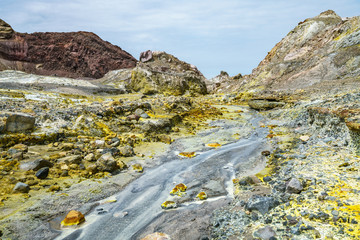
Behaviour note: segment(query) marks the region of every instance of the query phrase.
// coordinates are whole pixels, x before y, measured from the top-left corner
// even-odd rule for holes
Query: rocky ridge
[[[137,60],[121,48],[103,40],[93,33],[87,32],[73,32],[61,33],[49,32],[43,33],[39,32],[30,34],[15,32],[10,25],[0,19],[0,70],[8,69],[43,75],[51,75],[76,78],[99,78],[111,70],[135,67]]]
[[[338,79],[350,79],[357,80],[360,74],[359,70],[360,40],[360,17],[355,17],[343,19],[337,15],[334,11],[329,10],[313,18],[309,18],[302,22],[296,27],[271,50],[265,58],[246,80],[240,84],[248,89],[250,84],[253,87],[263,87],[273,89],[299,89],[311,86],[326,81],[330,81],[334,86],[338,84]]]
[[[128,70],[118,70],[110,72],[101,79],[98,80],[103,84],[124,88],[130,91],[140,92],[146,95],[160,93],[167,95],[202,94],[206,94],[207,92],[204,76],[195,66],[182,61],[170,54],[163,52],[154,52],[150,50],[141,54],[140,61],[134,69]]]

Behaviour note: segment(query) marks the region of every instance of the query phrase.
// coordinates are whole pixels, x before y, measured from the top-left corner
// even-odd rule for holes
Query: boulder
[[[303,189],[302,183],[296,178],[293,178],[287,183],[286,188],[286,192],[289,193],[296,193],[296,194],[300,193]]]
[[[13,193],[28,193],[30,190],[29,184],[28,186],[27,184],[20,182],[18,182],[13,189]]]
[[[28,114],[15,112],[0,112],[0,117],[4,117],[6,119],[5,122],[5,126],[4,130],[10,132],[22,132],[26,131],[31,130],[34,128],[35,124],[35,117],[32,116]]]
[[[149,61],[152,60],[153,56],[152,51],[150,50],[148,50],[144,52],[141,52],[139,60],[144,63]]]
[[[19,170],[27,171],[31,170],[36,171],[44,167],[49,167],[49,168],[53,166],[53,162],[52,164],[50,161],[43,159],[40,158],[40,159],[33,160],[25,162],[21,162],[19,168],[21,169]]]
[[[110,152],[107,152],[109,153],[104,154],[97,160],[96,165],[98,170],[101,171],[112,172],[120,168],[118,166],[116,161]]]

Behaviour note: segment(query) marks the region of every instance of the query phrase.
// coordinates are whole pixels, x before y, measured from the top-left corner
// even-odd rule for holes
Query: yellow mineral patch
[[[161,204],[161,206],[163,209],[167,209],[176,208],[177,206],[175,202],[173,201],[165,201],[165,202]]]
[[[61,226],[64,227],[76,225],[78,225],[84,222],[85,222],[85,218],[83,214],[81,212],[73,210],[71,210],[66,216],[64,220],[61,222]]]
[[[143,167],[139,164],[135,164],[133,165],[132,166],[133,170],[137,172],[143,172]]]
[[[204,192],[200,192],[196,197],[200,199],[201,200],[206,200],[207,198],[207,194]]]
[[[191,158],[197,155],[196,154],[195,152],[182,152],[178,154],[181,156]]]
[[[223,146],[221,144],[217,143],[210,143],[206,145],[209,147],[216,148]]]

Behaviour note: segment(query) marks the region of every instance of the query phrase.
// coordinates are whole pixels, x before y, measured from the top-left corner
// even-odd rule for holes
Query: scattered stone
[[[94,142],[96,148],[100,148],[100,149],[105,147],[106,145],[104,140],[95,140],[95,144]]]
[[[163,209],[167,209],[176,208],[177,206],[177,204],[173,201],[165,201],[165,202],[161,204],[161,206]]]
[[[141,118],[146,119],[150,118],[150,116],[146,113],[144,113],[140,115]]]
[[[269,176],[265,176],[263,179],[264,182],[269,182],[273,179]]]
[[[309,140],[310,136],[306,135],[302,136],[301,135],[300,140],[302,140],[303,142],[307,142]]]
[[[61,143],[59,146],[59,148],[65,151],[68,151],[73,149],[74,148],[74,144],[72,143]]]
[[[273,197],[267,197],[255,195],[256,196],[251,197],[247,203],[245,207],[245,209],[251,211],[255,210],[260,212],[260,213],[264,215],[266,213],[270,210],[275,207],[279,204]]]
[[[69,155],[71,156],[64,157],[57,160],[58,163],[61,164],[71,165],[72,164],[80,164],[82,160],[82,159],[81,155]]]
[[[172,190],[171,192],[170,190],[170,195],[175,195],[182,196],[182,193],[186,191],[187,187],[185,184],[181,183],[179,184],[177,184]]]
[[[137,109],[136,110],[135,109],[134,114],[140,116],[146,112],[142,109],[140,108]]]
[[[263,240],[268,240],[272,239],[276,237],[276,234],[272,227],[268,226],[265,227],[261,228],[260,228],[253,233],[253,235],[255,238],[259,238]]]
[[[182,152],[178,154],[183,157],[191,158],[196,156],[196,153],[194,152]]]
[[[13,193],[27,193],[31,190],[30,189],[29,185],[21,182],[18,182],[13,189]]]
[[[28,152],[28,146],[24,144],[17,144],[15,145],[8,150],[8,152],[12,152],[17,153],[19,152],[26,153]]]
[[[159,141],[167,144],[171,144],[172,142],[172,140],[170,136],[166,135],[159,135],[158,137]]]
[[[53,163],[50,162],[50,161],[43,159],[36,159],[36,160],[25,162],[21,162],[19,168],[21,169],[19,170],[27,171],[31,170],[36,171],[44,167],[49,167],[49,168],[53,167]]]
[[[134,114],[127,116],[126,120],[127,119],[129,121],[134,121],[132,120],[136,121],[139,121],[140,117],[139,115]]]
[[[49,167],[44,167],[40,169],[36,172],[35,176],[39,179],[43,179],[47,178],[47,177],[49,173]]]
[[[201,193],[197,194],[196,198],[198,198],[200,200],[206,200],[207,198],[207,194],[204,192],[199,192]]]
[[[89,161],[89,162],[97,160],[95,159],[95,155],[92,153],[88,153],[90,154],[87,154],[84,158],[85,161]]]
[[[286,192],[289,193],[296,193],[296,194],[300,193],[303,189],[302,183],[297,179],[296,178],[292,178],[286,186]]]
[[[58,185],[53,185],[47,190],[50,192],[57,192],[61,190],[61,187]]]
[[[85,222],[85,218],[83,214],[81,212],[73,210],[71,210],[66,216],[62,222],[61,221],[61,226],[64,227],[76,225],[78,225],[84,222]]]
[[[111,153],[107,153],[103,155],[96,161],[96,163],[97,169],[100,171],[112,172],[120,168],[119,167],[116,161],[113,157]]]
[[[262,100],[252,100],[248,102],[249,107],[256,110],[269,110],[278,107],[283,107],[285,104],[281,102],[272,101]]]
[[[223,146],[221,144],[217,143],[210,143],[208,144],[205,145],[212,148],[217,148]]]
[[[142,173],[140,172],[143,172],[143,166],[142,168],[141,164],[133,164],[132,167],[134,171]]]
[[[270,151],[266,150],[264,151],[263,152],[262,150],[261,155],[265,156],[269,156],[271,154]]]
[[[119,152],[120,150],[120,155],[126,157],[130,157],[135,155],[133,148],[134,147],[132,147],[128,145],[118,148]]]
[[[142,240],[171,240],[170,236],[164,233],[156,232],[151,234],[150,234],[141,239]]]

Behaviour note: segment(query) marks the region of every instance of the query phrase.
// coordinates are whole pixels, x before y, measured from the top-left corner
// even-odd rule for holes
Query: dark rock
[[[144,62],[144,63],[149,61],[152,60],[153,56],[152,51],[150,50],[148,50],[144,52],[141,52],[139,60],[142,62]]]
[[[289,193],[296,193],[296,194],[300,193],[303,189],[302,183],[297,179],[296,178],[292,178],[286,186],[286,192]]]
[[[266,226],[266,227],[261,228],[257,230],[253,233],[253,235],[255,238],[259,238],[263,240],[270,240],[270,239],[275,237],[276,235],[275,231],[270,226]]]
[[[47,178],[49,171],[49,167],[44,167],[40,169],[36,172],[35,176],[40,179],[44,179]]]
[[[263,178],[263,181],[265,182],[269,182],[273,179],[269,176],[267,176]]]
[[[260,212],[260,213],[264,215],[266,213],[270,210],[275,207],[280,203],[273,198],[274,197],[260,196],[256,195],[249,199],[249,200],[245,207],[246,209],[251,211],[255,210]]]
[[[20,182],[18,182],[13,189],[13,193],[28,193],[30,190],[29,184],[28,186],[27,184]]]
[[[271,154],[270,151],[266,150],[264,151],[263,151],[260,153],[264,156],[269,156]]]

